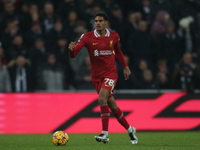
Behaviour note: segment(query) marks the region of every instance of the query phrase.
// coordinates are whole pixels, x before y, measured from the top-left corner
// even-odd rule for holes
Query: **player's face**
[[[108,22],[102,17],[101,16],[97,16],[96,18],[95,16],[95,24],[96,30],[101,31],[99,30],[104,30],[106,27]]]

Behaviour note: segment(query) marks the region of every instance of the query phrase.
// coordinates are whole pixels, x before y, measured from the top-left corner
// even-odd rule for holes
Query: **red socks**
[[[108,131],[108,125],[110,114],[109,108],[108,105],[103,106],[99,107],[101,108],[101,112],[102,124],[102,131]]]
[[[108,131],[108,125],[109,121],[110,113],[108,105],[103,106],[99,107],[101,108],[101,112],[102,124],[102,131]],[[114,112],[113,114],[117,119],[120,124],[127,130],[129,127],[130,126],[124,116],[123,112],[118,108],[118,110],[115,114]]]
[[[117,119],[120,124],[127,130],[129,127],[130,126],[124,116],[123,112],[118,108],[118,110],[115,114],[114,112],[113,114]]]

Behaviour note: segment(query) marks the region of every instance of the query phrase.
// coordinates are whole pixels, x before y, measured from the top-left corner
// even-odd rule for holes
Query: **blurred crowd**
[[[0,92],[20,92],[49,91],[59,91],[71,89],[80,90],[94,89],[91,81],[90,68],[90,61],[85,47],[76,58],[70,59],[68,53],[68,44],[72,41],[77,41],[82,34],[95,29],[93,17],[96,12],[103,11],[107,13],[109,17],[109,24],[107,28],[112,31],[116,31],[120,36],[120,45],[123,53],[132,73],[129,80],[125,81],[123,75],[123,66],[116,60],[116,64],[119,74],[119,78],[117,84],[116,89],[179,89],[190,92],[200,88],[200,0],[99,0],[4,0],[0,0]]]

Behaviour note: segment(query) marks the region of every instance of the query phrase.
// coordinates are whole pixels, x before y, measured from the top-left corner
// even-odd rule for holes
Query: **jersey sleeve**
[[[124,67],[127,67],[128,66],[126,62],[123,54],[120,48],[120,44],[119,41],[120,43],[120,38],[118,34],[117,35],[117,41],[114,47],[115,50],[115,54],[117,58]]]
[[[74,50],[73,51],[69,51],[69,56],[72,58],[76,57],[76,56],[82,48],[86,46],[86,39],[87,39],[85,35],[83,34],[82,34],[78,41]]]

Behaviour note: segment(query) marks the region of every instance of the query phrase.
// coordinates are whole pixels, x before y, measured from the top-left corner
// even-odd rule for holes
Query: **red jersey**
[[[86,47],[88,50],[89,55],[91,64],[91,73],[92,81],[100,81],[101,79],[106,77],[117,76],[117,71],[115,63],[115,55],[124,67],[128,66],[121,51],[119,41],[120,40],[119,35],[115,32],[110,31],[107,29],[105,30],[107,31],[106,35],[101,37],[97,32],[96,30],[83,34],[78,41],[74,50],[69,52],[70,58],[74,58],[82,48],[82,47]]]

